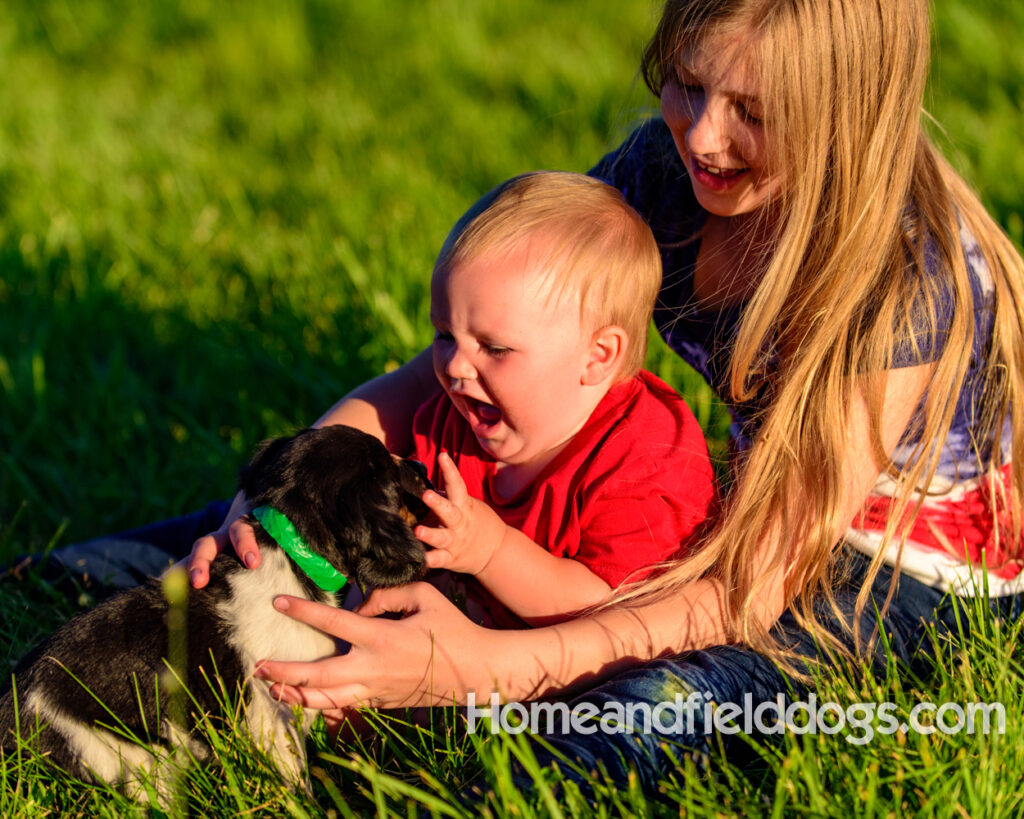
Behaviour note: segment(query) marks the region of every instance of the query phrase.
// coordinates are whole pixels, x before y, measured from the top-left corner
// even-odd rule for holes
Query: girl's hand
[[[210,566],[216,557],[227,549],[229,545],[233,547],[240,560],[249,569],[257,568],[260,563],[260,555],[253,528],[244,517],[248,511],[248,505],[240,494],[232,505],[220,529],[196,540],[186,564],[192,586],[197,589],[205,587],[209,581]]]
[[[415,527],[413,534],[433,550],[426,553],[426,565],[432,569],[443,569],[476,575],[484,570],[501,544],[507,527],[497,514],[482,501],[469,496],[466,486],[450,456],[443,452],[438,458],[447,498],[431,489],[424,493],[422,500],[441,522],[442,526],[436,528],[420,525]]]
[[[285,702],[328,711],[356,706],[383,708],[426,706],[464,702],[467,691],[476,690],[478,697],[488,695],[493,685],[482,659],[488,650],[500,650],[500,632],[493,632],[474,625],[433,587],[424,583],[375,590],[355,613],[299,598],[282,595],[275,599],[275,608],[293,618],[351,644],[350,652],[313,662],[259,661],[253,677],[273,681],[272,694]],[[405,613],[401,620],[375,619],[377,615],[392,612]]]

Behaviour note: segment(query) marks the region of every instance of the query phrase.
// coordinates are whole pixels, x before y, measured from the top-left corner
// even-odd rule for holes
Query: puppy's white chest
[[[275,549],[262,549],[260,568],[236,573],[228,579],[232,594],[231,598],[218,606],[218,612],[227,625],[227,640],[240,655],[243,669],[249,673],[258,659],[270,659],[286,661],[311,661],[332,655],[337,651],[334,640],[320,632],[290,618],[273,608],[273,600],[277,595],[284,594],[307,598],[307,594],[291,570],[287,556]]]

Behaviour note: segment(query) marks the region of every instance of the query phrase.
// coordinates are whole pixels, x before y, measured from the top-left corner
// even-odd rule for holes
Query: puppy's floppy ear
[[[423,544],[414,536],[408,524],[396,513],[380,509],[367,517],[365,523],[369,531],[369,549],[359,557],[354,571],[361,586],[392,586],[412,581],[422,573],[425,563]]]
[[[238,471],[238,490],[251,500],[255,500],[268,491],[273,485],[282,481],[283,462],[282,455],[291,444],[295,436],[266,439],[259,444],[250,461]]]

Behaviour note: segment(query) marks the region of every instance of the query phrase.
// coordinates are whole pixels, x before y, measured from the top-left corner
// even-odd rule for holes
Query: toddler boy
[[[431,288],[434,369],[443,390],[417,410],[414,422],[415,457],[426,464],[432,480],[447,493],[428,492],[424,499],[441,526],[418,526],[415,534],[429,546],[428,566],[471,574],[503,606],[530,625],[550,622],[602,601],[622,582],[643,576],[643,569],[675,555],[690,543],[715,499],[714,477],[701,429],[683,399],[654,375],[641,370],[651,316],[662,277],[659,250],[648,226],[613,187],[579,174],[541,172],[518,176],[484,198],[452,231],[436,263]],[[508,626],[505,615],[485,602],[483,621]]]
[[[412,426],[415,454],[448,497],[429,491],[424,498],[441,524],[417,527],[416,534],[430,547],[428,566],[472,575],[468,583],[447,572],[433,580],[451,598],[465,597],[468,613],[489,625],[538,624],[560,619],[603,600],[616,587],[689,546],[715,499],[712,469],[700,428],[682,398],[656,377],[641,370],[652,311],[661,282],[660,254],[648,226],[613,187],[581,174],[542,172],[517,177],[488,194],[456,225],[442,249],[432,278],[433,361],[442,390],[418,409]],[[67,548],[63,565],[79,562],[101,577],[112,559],[135,560],[126,547],[146,548],[158,556],[155,567],[225,517],[226,502],[194,516]],[[192,557],[193,583],[204,586],[212,555],[197,548]]]

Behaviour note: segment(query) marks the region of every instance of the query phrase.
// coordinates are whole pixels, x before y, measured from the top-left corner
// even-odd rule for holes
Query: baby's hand
[[[431,490],[424,493],[422,500],[437,517],[442,525],[436,528],[419,525],[414,530],[415,536],[433,549],[426,554],[426,565],[430,568],[441,568],[475,575],[482,572],[500,545],[507,526],[495,512],[480,500],[470,497],[463,480],[450,456],[444,452],[438,458],[447,498]]]

